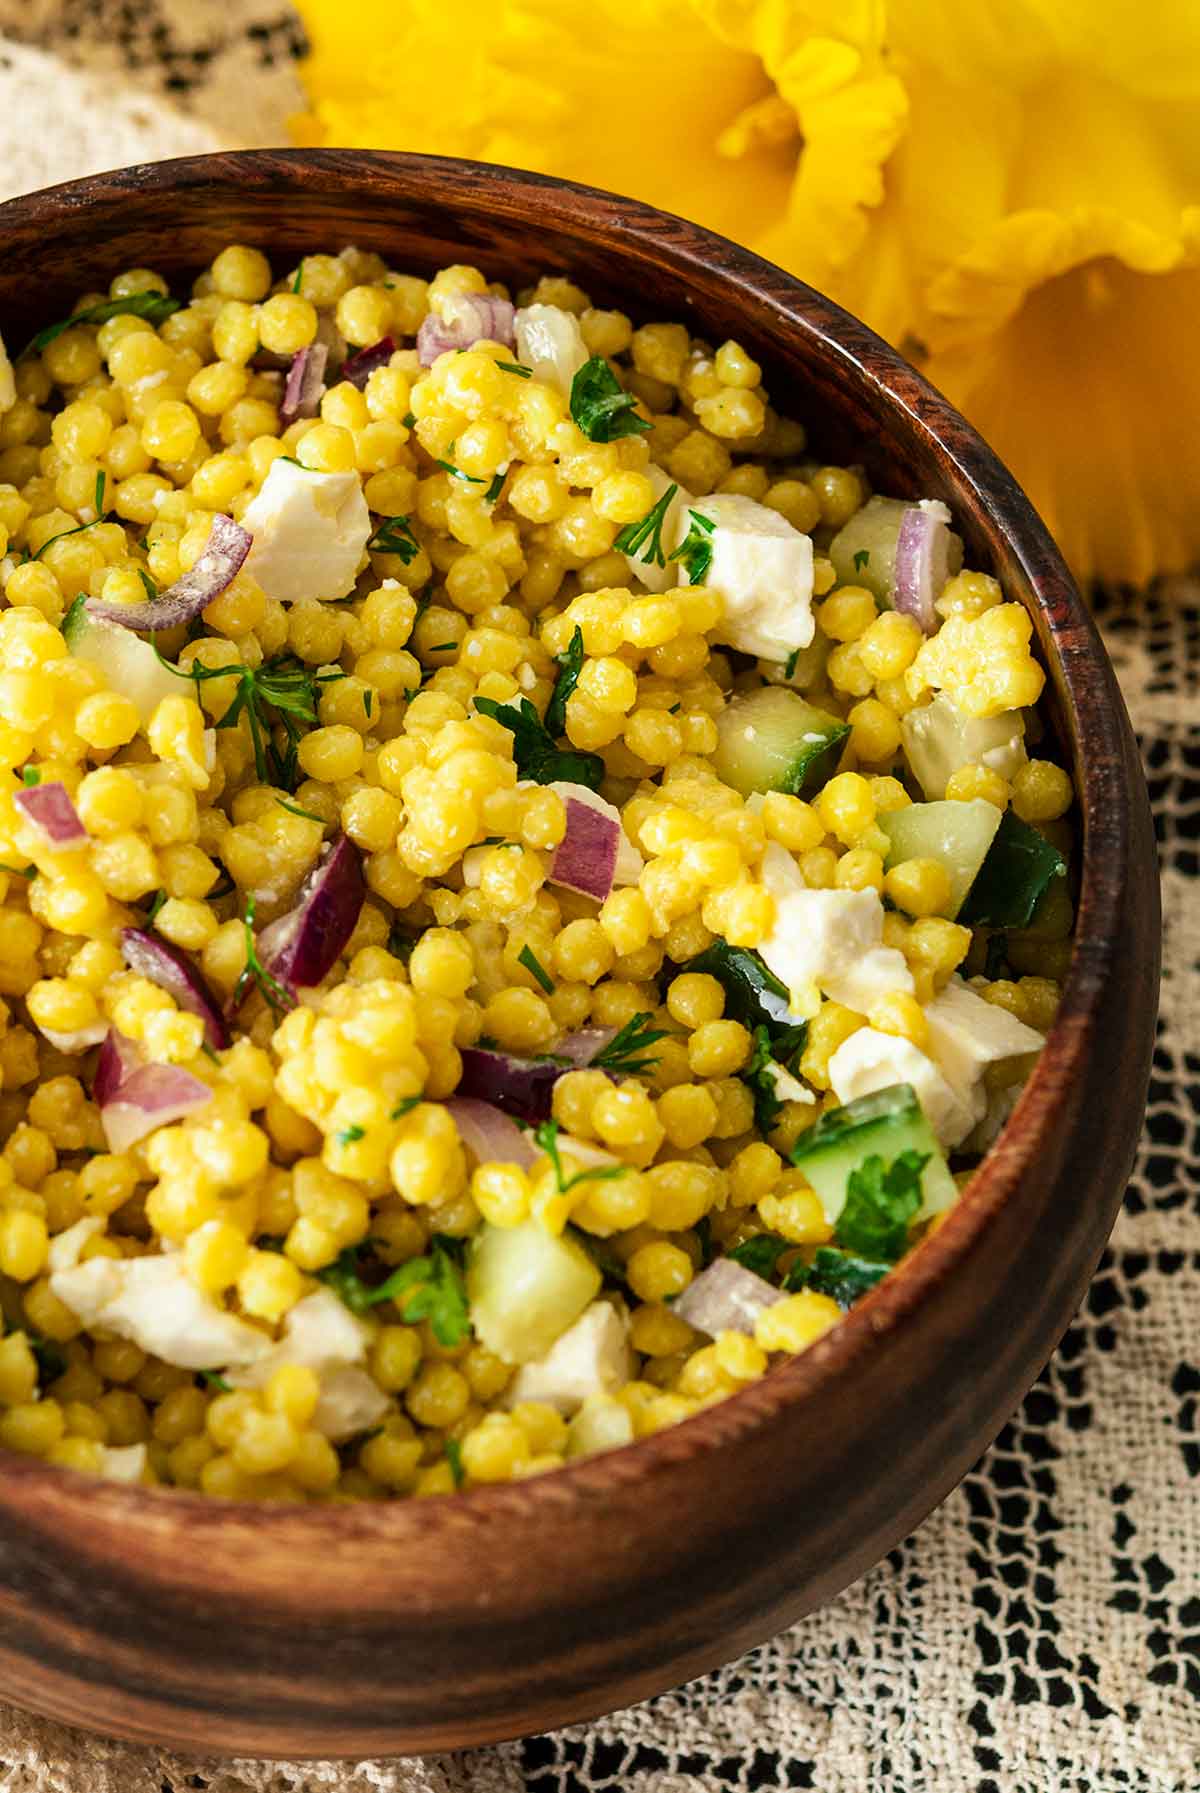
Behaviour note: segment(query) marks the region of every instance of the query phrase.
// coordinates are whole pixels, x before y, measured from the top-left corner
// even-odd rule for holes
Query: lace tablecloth
[[[195,1760],[104,1741],[0,1708],[0,1793],[617,1793],[719,1793],[780,1788],[850,1793],[1200,1793],[1200,853],[1200,583],[1177,581],[1106,603],[1102,620],[1144,753],[1162,855],[1165,931],[1163,1002],[1146,1131],[1123,1212],[1085,1304],[1050,1366],[990,1452],[920,1530],[831,1607],[709,1678],[598,1723],[469,1755],[413,1761],[299,1764]],[[94,169],[227,143],[278,143],[300,98],[292,59],[303,41],[293,13],[267,0],[0,0],[0,193],[13,193]]]

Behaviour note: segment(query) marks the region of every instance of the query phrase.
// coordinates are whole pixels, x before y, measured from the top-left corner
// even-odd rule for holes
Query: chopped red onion
[[[292,360],[285,384],[279,411],[280,423],[285,426],[300,418],[312,418],[318,414],[320,398],[325,388],[324,374],[328,355],[328,348],[322,343],[314,342],[296,353]]]
[[[292,990],[313,987],[322,981],[338,958],[355,927],[366,895],[361,856],[353,842],[343,835],[326,848],[323,856],[302,886],[295,907],[262,930],[257,943],[260,960],[267,971]]]
[[[347,358],[348,346],[340,330],[337,326],[334,314],[328,311],[320,311],[318,318],[315,341],[326,348],[328,356],[328,369],[337,372],[341,370]]]
[[[50,846],[56,850],[76,850],[88,845],[88,837],[69,794],[62,782],[52,781],[18,789],[14,796],[15,805],[39,831]]]
[[[756,1274],[729,1258],[720,1258],[699,1274],[672,1304],[672,1311],[698,1330],[715,1337],[722,1331],[733,1330],[752,1335],[757,1314],[784,1298],[783,1292]]]
[[[217,999],[200,973],[187,956],[157,934],[138,928],[124,928],[121,935],[121,947],[127,966],[169,992],[182,1010],[198,1015],[205,1021],[206,1042],[214,1050],[224,1050],[231,1045],[231,1035]]]
[[[457,1096],[443,1103],[446,1110],[453,1116],[463,1142],[480,1163],[489,1162],[513,1163],[523,1168],[531,1167],[539,1155],[530,1136],[498,1108],[485,1101]]]
[[[88,615],[108,621],[140,633],[160,631],[192,621],[232,582],[249,553],[253,538],[250,533],[229,517],[219,514],[214,517],[206,546],[191,570],[155,598],[140,604],[127,604],[88,599],[85,606]]]
[[[912,615],[926,634],[932,634],[940,623],[934,604],[961,558],[961,541],[949,528],[950,512],[940,501],[925,500],[904,510],[897,537],[893,577],[892,605],[896,611]]]
[[[365,386],[370,374],[379,368],[387,366],[396,348],[394,340],[389,334],[361,350],[346,359],[341,369],[341,378],[361,389]]]
[[[204,1082],[175,1065],[142,1063],[134,1043],[110,1029],[100,1053],[92,1094],[100,1109],[101,1122],[110,1151],[120,1153],[159,1128],[200,1109],[212,1100],[212,1091]]]
[[[614,1027],[600,1027],[580,1030],[565,1037],[557,1046],[555,1056],[569,1060],[572,1067],[580,1068],[589,1066],[596,1054],[610,1043],[619,1030]]]
[[[552,1086],[562,1074],[573,1066],[555,1058],[527,1059],[496,1051],[476,1047],[462,1049],[462,1076],[458,1087],[463,1096],[476,1098],[521,1118],[536,1121],[550,1117]]]
[[[484,295],[456,295],[444,301],[444,316],[431,312],[422,321],[417,334],[418,358],[422,366],[431,366],[440,355],[449,351],[469,348],[479,340],[495,341],[511,347],[515,343],[514,328],[515,309],[511,302]]]
[[[621,835],[620,816],[615,810],[611,817],[597,806],[583,802],[573,796],[565,798],[566,830],[551,862],[548,875],[551,882],[602,902],[609,894],[613,886]]]

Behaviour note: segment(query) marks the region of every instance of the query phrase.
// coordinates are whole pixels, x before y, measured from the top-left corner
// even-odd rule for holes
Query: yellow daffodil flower
[[[510,163],[631,193],[732,235],[825,289],[907,349],[979,427],[1026,485],[1080,575],[1138,579],[1187,564],[1200,552],[1200,358],[1192,346],[1200,299],[1200,7],[1159,0],[1140,8],[1096,0],[720,0],[490,0],[405,0],[405,5],[299,0],[313,48],[306,70],[312,110],[297,126],[302,140],[424,150]]]

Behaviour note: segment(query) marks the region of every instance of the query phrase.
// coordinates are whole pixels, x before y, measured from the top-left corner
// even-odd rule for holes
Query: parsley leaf
[[[844,1309],[848,1309],[882,1279],[892,1267],[890,1263],[868,1259],[835,1248],[823,1247],[818,1250],[802,1286],[831,1297]],[[790,1292],[802,1285],[793,1281],[793,1277],[800,1268],[799,1262],[788,1275],[784,1285]]]
[[[670,558],[683,566],[691,584],[702,584],[710,569],[713,555],[711,536],[715,526],[712,520],[693,510],[689,510],[689,530],[683,541]]]
[[[576,687],[584,661],[584,642],[581,628],[576,626],[569,644],[564,653],[554,656],[560,669],[544,718],[544,726],[548,734],[557,738],[565,734],[565,712],[568,699]]]
[[[458,468],[450,462],[442,459],[436,459],[436,465],[461,482],[481,485],[485,483],[481,477],[470,475]]]
[[[760,1135],[767,1136],[777,1124],[783,1105],[778,1093],[770,1068],[775,1062],[771,1047],[771,1035],[766,1025],[761,1023],[753,1029],[751,1056],[739,1074],[753,1095],[755,1123]]]
[[[762,1232],[745,1240],[725,1253],[729,1259],[769,1281],[774,1274],[779,1257],[793,1247],[789,1241],[778,1235],[770,1232]]]
[[[855,570],[862,570],[870,563],[870,550],[862,549],[855,552],[853,556],[853,563]]]
[[[490,504],[496,504],[501,494],[506,476],[506,471],[497,471],[484,494],[484,501]]]
[[[246,954],[246,963],[235,985],[232,997],[232,1009],[237,1010],[249,983],[253,981],[276,1017],[295,1006],[294,998],[263,966],[258,955],[253,929],[256,906],[256,898],[249,894],[243,920]]]
[[[419,1094],[401,1098],[390,1112],[389,1119],[396,1120],[402,1118],[414,1110],[424,1099],[423,1095]]]
[[[614,549],[646,563],[664,567],[666,562],[661,539],[667,511],[679,487],[672,483],[640,521],[626,525],[614,539]],[[640,552],[644,546],[647,552]]]
[[[199,1372],[204,1383],[209,1387],[219,1392],[224,1393],[232,1392],[232,1385],[222,1376],[217,1371],[203,1370]]]
[[[650,1011],[637,1013],[618,1030],[611,1041],[597,1052],[590,1061],[589,1068],[597,1068],[619,1075],[637,1075],[653,1069],[660,1061],[654,1056],[646,1056],[649,1048],[668,1035],[667,1030],[646,1028],[644,1024],[652,1019]]]
[[[651,424],[637,413],[635,397],[622,387],[603,356],[596,355],[590,358],[575,374],[571,385],[570,408],[572,419],[590,440],[604,443],[651,430]]]
[[[888,1166],[880,1155],[872,1154],[849,1175],[845,1205],[836,1226],[836,1241],[853,1253],[872,1260],[894,1262],[905,1250],[910,1225],[922,1204],[921,1173],[930,1156],[911,1150],[904,1151]]]
[[[23,787],[32,788],[38,786],[41,781],[41,773],[39,769],[31,764],[28,764],[21,769],[21,776]]]
[[[788,656],[784,668],[784,675],[786,679],[790,680],[794,675],[799,656],[801,650],[797,648],[793,650]]]
[[[465,1479],[465,1470],[463,1465],[461,1443],[456,1439],[447,1436],[444,1448],[446,1458],[449,1464],[455,1487],[460,1489]]]
[[[532,377],[532,369],[518,362],[496,362],[496,366],[499,370],[511,373],[523,379],[528,379]]]
[[[366,1129],[359,1124],[352,1124],[336,1132],[336,1143],[344,1147],[348,1147],[365,1138]]]
[[[231,665],[204,666],[197,660],[184,669],[167,661],[155,650],[160,664],[177,676],[192,680],[197,686],[209,679],[231,678],[236,681],[235,697],[216,725],[217,729],[232,728],[245,714],[253,749],[257,776],[262,783],[279,783],[293,791],[298,780],[297,747],[307,730],[302,724],[316,725],[318,719],[317,708],[321,687],[346,677],[340,669],[317,673],[290,653],[277,654],[254,669],[238,661]],[[266,711],[273,710],[284,731],[284,745],[280,750],[273,737],[274,720]]]
[[[97,474],[94,491],[94,508],[97,515],[89,522],[81,523],[68,529],[57,532],[47,539],[35,553],[30,555],[26,549],[25,560],[39,561],[48,548],[57,541],[88,530],[107,520],[110,513],[105,513],[103,508],[107,478],[107,474],[102,470]]]
[[[519,777],[544,784],[562,781],[585,785],[594,790],[598,789],[605,775],[604,761],[595,753],[558,749],[529,698],[521,697],[519,707],[478,696],[475,700],[475,709],[512,731],[514,737],[513,752]]]
[[[277,796],[276,801],[278,805],[286,811],[298,817],[318,823],[323,827],[325,826],[325,819],[313,812]]]
[[[552,994],[555,990],[556,986],[553,980],[537,958],[527,943],[518,955],[518,962],[527,969],[547,994]]]
[[[36,867],[30,866],[23,868],[18,868],[0,861],[0,872],[32,880],[37,875]]]
[[[318,1279],[330,1286],[353,1312],[361,1314],[387,1300],[394,1301],[405,1324],[428,1318],[436,1340],[449,1348],[462,1342],[468,1336],[470,1325],[466,1289],[459,1261],[461,1242],[434,1234],[428,1255],[413,1259],[391,1272],[384,1281],[371,1287],[359,1276],[359,1247],[348,1247],[334,1262],[317,1273]]]
[[[408,517],[403,515],[381,517],[378,525],[367,543],[367,550],[397,555],[406,566],[412,562],[420,551],[420,544],[413,533]]]
[[[305,262],[305,258],[301,258],[297,268],[291,288],[292,294],[300,295]]]
[[[37,334],[21,353],[39,353],[67,329],[82,324],[101,324],[119,315],[132,315],[143,318],[156,326],[181,307],[183,301],[150,290],[102,302],[50,325]]]
[[[808,1022],[796,1022],[790,1013],[789,993],[752,949],[732,947],[719,938],[714,944],[688,963],[688,971],[706,973],[716,978],[725,991],[727,1017],[741,1022],[751,1031],[761,1024],[766,1028],[773,1044],[773,1056],[790,1067],[806,1043]]]
[[[152,928],[159,912],[169,899],[166,889],[158,888],[154,893],[145,918],[145,924],[147,928]]]
[[[625,1175],[628,1167],[623,1164],[586,1168],[568,1177],[564,1174],[558,1147],[559,1124],[551,1118],[540,1123],[533,1131],[533,1139],[550,1160],[554,1172],[559,1193],[565,1194],[578,1185],[588,1180],[605,1181]]]

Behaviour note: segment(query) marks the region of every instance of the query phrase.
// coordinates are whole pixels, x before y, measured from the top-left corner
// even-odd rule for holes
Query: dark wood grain
[[[329,151],[215,155],[102,175],[0,206],[0,323],[11,346],[125,265],[193,273],[230,239],[261,244],[285,267],[301,253],[355,242],[415,271],[465,259],[513,282],[560,269],[640,317],[686,318],[715,342],[736,335],[765,363],[772,392],[828,454],[855,453],[882,487],[943,497],[954,509],[973,564],[990,566],[1032,610],[1084,808],[1080,937],[1059,1020],[1009,1127],[952,1218],[825,1340],[735,1398],[652,1440],[524,1484],[431,1501],[320,1509],[262,1508],[119,1488],[0,1454],[0,1694],[42,1712],[121,1736],[216,1751],[335,1755],[446,1749],[544,1729],[598,1714],[706,1671],[817,1607],[881,1557],[951,1489],[1010,1414],[1063,1333],[1112,1225],[1142,1118],[1157,995],[1160,915],[1147,801],[1127,720],[1095,630],[1044,528],[1007,472],[950,406],[862,325],[780,271],[699,228],[630,201],[530,176],[445,160]]]

